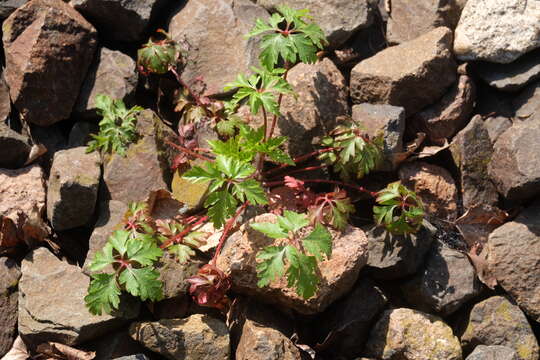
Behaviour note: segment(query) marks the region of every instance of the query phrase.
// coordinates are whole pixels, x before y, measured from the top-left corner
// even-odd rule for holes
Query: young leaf
[[[260,183],[254,179],[250,179],[240,182],[233,184],[233,195],[235,196],[243,202],[247,199],[251,204],[255,204],[264,205],[268,203],[265,192]]]
[[[329,259],[332,251],[332,236],[328,230],[323,226],[317,222],[313,231],[309,235],[305,237],[302,241],[303,246],[307,252],[314,256],[318,261],[322,261],[324,258],[324,254]]]
[[[92,262],[90,263],[89,270],[93,272],[98,271],[108,266],[108,265],[112,265],[115,261],[113,254],[113,246],[109,241],[103,248],[102,250],[96,253],[94,258]]]
[[[234,215],[238,202],[228,191],[224,190],[220,191],[216,191],[210,194],[204,204],[208,209],[208,215],[212,222],[216,228],[221,228],[224,224],[226,220]]]
[[[143,301],[146,300],[156,301],[161,300],[163,296],[162,291],[162,285],[160,281],[158,281],[159,273],[149,267],[138,268],[128,267],[119,275],[119,281],[121,285],[124,285],[127,291],[134,296],[140,297]]]
[[[277,224],[265,222],[263,223],[251,223],[250,226],[254,229],[270,237],[275,239],[286,238],[288,237],[288,233],[287,231],[282,229],[282,227],[278,224]]]
[[[143,266],[147,266],[152,265],[156,261],[163,255],[163,251],[157,246],[155,242],[149,241],[142,241],[136,238],[128,241],[127,246],[127,256],[131,261],[135,261]]]
[[[317,265],[316,258],[312,256],[308,256],[299,252],[297,249],[289,245],[285,248],[287,249],[286,253],[289,264],[289,267],[287,273],[288,286],[296,289],[297,293],[305,299],[311,298],[316,292],[318,284],[320,280],[317,274]]]
[[[301,229],[309,224],[309,220],[308,220],[306,215],[287,210],[284,211],[284,216],[278,216],[278,224],[285,230],[290,231],[294,233]]]
[[[121,291],[116,281],[116,277],[112,274],[93,274],[88,290],[88,295],[84,298],[86,305],[91,313],[95,315],[100,315],[103,313],[109,313],[114,309],[118,309]]]
[[[286,247],[280,246],[273,246],[265,248],[258,253],[256,258],[258,262],[257,267],[257,272],[259,280],[257,284],[260,288],[269,285],[273,281],[281,277],[285,273],[284,258],[286,251]]]
[[[150,39],[142,48],[138,50],[137,57],[137,64],[140,71],[145,75],[150,73],[161,74],[168,72],[170,67],[175,65],[177,59],[180,53],[180,48],[164,31],[160,31],[165,35],[165,39],[161,40],[157,40]]]
[[[190,247],[183,244],[178,244],[168,247],[169,253],[174,254],[178,262],[182,264],[186,263],[190,258],[196,254],[194,250]]]

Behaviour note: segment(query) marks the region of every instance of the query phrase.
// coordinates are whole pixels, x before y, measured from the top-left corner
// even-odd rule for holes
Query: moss
[[[510,303],[507,301],[503,301],[496,309],[495,314],[508,322],[515,323],[515,321],[512,316]]]
[[[78,175],[74,180],[74,182],[82,186],[89,187],[93,185],[97,184],[97,180],[94,178],[93,177],[82,174],[83,175]]]
[[[533,351],[532,346],[529,342],[525,344],[519,344],[516,349],[519,357],[522,359],[527,359],[525,360],[532,359],[533,359]]]

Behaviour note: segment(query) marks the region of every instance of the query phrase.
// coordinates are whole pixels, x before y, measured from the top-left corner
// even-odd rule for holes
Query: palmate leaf
[[[278,224],[266,222],[262,222],[264,223],[251,223],[250,226],[254,229],[272,238],[276,239],[287,238],[289,233],[285,230]]]
[[[306,251],[315,257],[318,261],[322,261],[325,255],[329,259],[332,251],[332,236],[328,230],[323,226],[317,222],[313,231],[302,240],[302,244]]]
[[[287,210],[284,211],[284,216],[278,216],[278,223],[283,230],[290,231],[294,233],[301,229],[309,224],[309,221],[306,215]]]
[[[102,313],[109,313],[114,309],[118,309],[121,291],[118,285],[114,274],[93,274],[88,290],[88,294],[84,299],[86,305],[91,313],[95,315],[102,315]]]
[[[92,262],[90,263],[89,270],[93,272],[101,270],[106,267],[113,264],[115,261],[113,254],[113,246],[109,241],[103,248],[102,250],[96,253]]]
[[[175,257],[179,263],[184,264],[193,256],[196,254],[194,250],[190,247],[186,245],[182,244],[177,244],[169,247],[168,246],[168,251],[175,256]]]
[[[286,253],[289,264],[287,271],[288,286],[296,289],[297,294],[306,299],[311,298],[316,292],[320,280],[317,274],[317,262],[315,256],[308,256],[300,252],[295,248],[290,245],[286,247],[287,251]]]
[[[288,247],[278,246],[273,246],[269,247],[266,247],[257,254],[256,258],[258,262],[257,267],[257,274],[259,279],[257,283],[259,287],[263,287],[280,278],[285,272],[284,258]]]
[[[207,214],[215,227],[216,228],[220,228],[224,225],[226,220],[234,215],[236,208],[238,204],[237,200],[226,190],[222,190],[220,191],[216,191],[210,194],[206,200],[204,205],[208,208]]]
[[[157,41],[150,39],[142,48],[138,50],[137,57],[137,64],[140,70],[145,74],[151,73],[160,74],[164,74],[169,71],[169,68],[175,64],[180,52],[180,47],[163,31],[166,37],[165,39]]]
[[[144,301],[146,300],[157,301],[163,299],[162,284],[158,279],[160,274],[157,271],[149,267],[135,268],[129,266],[119,275],[119,281],[131,295],[139,297]]]
[[[147,266],[151,265],[156,261],[163,255],[163,251],[157,246],[155,242],[137,238],[133,239],[130,239],[127,244],[127,256],[130,260],[138,263],[143,266]]]
[[[252,204],[257,205],[264,205],[268,203],[265,192],[260,183],[254,179],[248,179],[243,181],[233,184],[233,195],[241,201],[243,202],[247,200]]]

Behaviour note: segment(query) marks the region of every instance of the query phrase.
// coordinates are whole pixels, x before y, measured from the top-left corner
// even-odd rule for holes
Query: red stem
[[[209,112],[205,104],[201,101],[200,97],[196,94],[191,89],[183,79],[179,75],[174,67],[171,67],[170,70],[175,76],[175,77],[182,87],[184,87],[188,92],[190,96],[194,99],[198,106],[199,106],[204,109],[206,115],[209,115]]]
[[[303,162],[311,158],[323,153],[335,150],[338,148],[327,148],[318,150],[301,156],[294,159],[292,160],[297,164]],[[262,174],[266,176],[276,173],[285,168],[292,166],[292,165],[287,164],[283,164],[275,168],[267,171]]]
[[[246,201],[237,211],[234,216],[234,217],[228,220],[225,226],[221,237],[220,238],[217,248],[212,260],[212,265],[216,267],[217,258],[221,251],[226,239],[228,238],[229,234],[228,234],[231,230],[237,219],[249,204],[249,201]]]
[[[186,148],[182,146],[171,142],[172,141],[165,140],[166,143],[171,146],[180,151],[187,153],[187,154],[200,159],[207,161],[211,161],[211,162],[215,161],[214,159],[201,155]]]
[[[197,221],[193,223],[188,226],[181,232],[177,235],[171,238],[160,246],[161,249],[167,248],[169,246],[174,243],[180,242],[184,237],[192,231],[192,229],[201,224],[207,221],[209,218],[208,216],[204,216]]]
[[[312,171],[325,168],[329,166],[325,164],[322,165],[314,166],[297,169],[287,172],[287,175],[289,175],[302,172]]]
[[[273,135],[276,124],[277,123],[278,115],[274,114],[268,137],[268,139],[271,139]],[[286,80],[287,78],[288,73],[289,69],[289,65],[287,61],[285,65],[286,69],[286,70],[283,76],[283,79]],[[278,109],[280,109],[283,96],[283,94],[280,94],[278,98]]]
[[[339,181],[330,180],[314,179],[303,179],[302,181],[305,183],[321,183],[332,184],[350,188],[354,189],[360,192],[366,193],[373,197],[377,197],[379,193],[370,191],[361,186],[359,186],[352,184]],[[264,183],[264,186],[269,187],[274,187],[279,186],[284,184],[284,181],[276,181],[274,182],[270,182]]]

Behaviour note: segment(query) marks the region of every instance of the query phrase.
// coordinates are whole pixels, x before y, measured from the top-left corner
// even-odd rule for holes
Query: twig
[[[241,207],[240,207],[232,218],[228,220],[225,226],[214,255],[212,261],[212,265],[216,267],[217,258],[220,253],[225,241],[228,237],[231,230],[237,219],[249,204],[249,201],[245,201]]]
[[[171,245],[171,244],[179,242],[188,234],[192,231],[192,229],[201,224],[207,221],[209,218],[208,216],[204,216],[197,221],[187,226],[183,231],[171,238],[160,246],[161,249],[164,249]]]
[[[327,148],[318,150],[301,156],[294,159],[292,160],[297,164],[303,162],[323,153],[336,150],[338,148],[330,147],[332,148]],[[293,165],[285,164],[283,164],[273,169],[271,169],[263,173],[263,175],[268,176],[280,171],[281,170],[291,166]]]
[[[180,151],[187,153],[187,154],[192,156],[203,160],[208,161],[214,162],[215,160],[209,157],[208,157],[201,155],[182,146],[174,143],[168,140],[165,140],[166,143],[171,146]]]
[[[305,183],[319,183],[332,184],[336,185],[350,188],[356,190],[360,192],[366,193],[373,197],[377,197],[379,193],[368,190],[363,187],[352,184],[339,181],[330,180],[316,179],[303,179],[302,181]],[[263,184],[264,186],[269,187],[274,187],[282,185],[286,182],[282,181],[276,181],[274,182],[268,182]]]
[[[174,67],[170,67],[170,71],[175,75],[175,77],[182,87],[183,87],[187,90],[189,94],[195,101],[199,107],[203,108],[207,116],[208,114],[209,116],[209,110],[208,110],[206,105],[202,102],[200,98],[187,84],[181,77],[177,72],[175,68]]]

